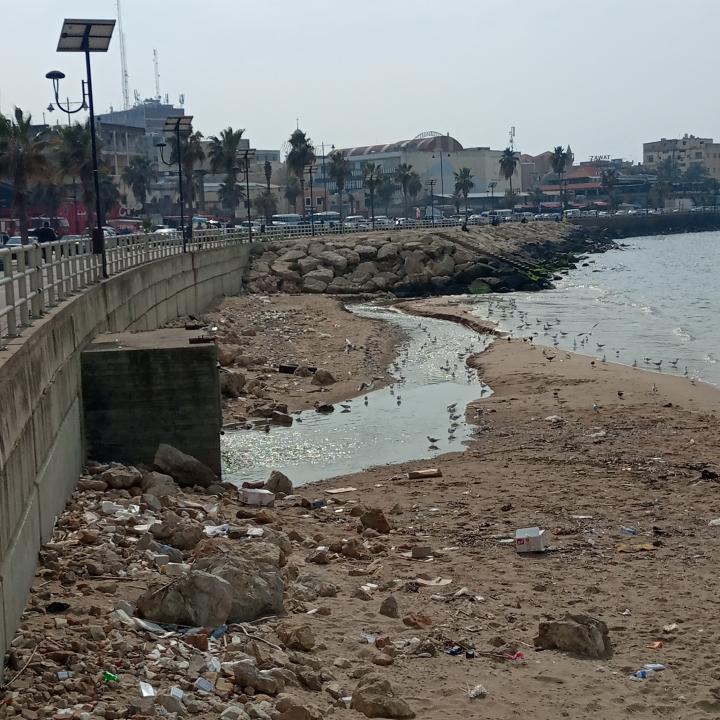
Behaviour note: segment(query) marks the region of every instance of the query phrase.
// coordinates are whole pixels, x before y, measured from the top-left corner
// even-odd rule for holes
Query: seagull
[[[428,435],[429,436],[426,436],[428,440],[431,444],[435,444],[435,443],[439,442],[439,440],[438,438],[434,438]]]
[[[622,390],[618,391],[617,392],[617,396],[622,399],[624,394],[624,391],[620,391]]]
[[[679,358],[674,359],[676,360],[670,361],[669,360],[669,364],[673,367],[676,368],[679,361]]]
[[[431,450],[437,450],[440,448],[436,445],[434,444],[430,444],[428,449]]]
[[[364,396],[364,404],[367,406],[369,402],[368,397],[369,396]]]
[[[602,349],[605,345],[606,344],[596,343],[598,349]]]
[[[598,412],[599,411],[599,407],[597,403],[593,403],[593,404],[592,408],[594,412]]]
[[[351,405],[349,404],[341,404],[341,407],[344,409],[340,412],[346,413],[351,411]]]
[[[657,388],[656,384],[653,383],[652,387],[652,391],[653,393],[657,393]]]
[[[653,361],[653,364],[659,369],[661,366],[663,361],[661,359],[660,361],[656,361],[658,362]]]

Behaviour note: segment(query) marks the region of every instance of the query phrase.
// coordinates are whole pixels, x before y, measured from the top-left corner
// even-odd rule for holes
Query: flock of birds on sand
[[[572,350],[588,352],[592,350],[591,338],[595,329],[600,323],[596,322],[586,331],[577,333],[573,336],[567,331],[560,330],[558,326],[561,322],[560,318],[545,319],[537,317],[531,322],[528,311],[519,309],[515,299],[510,298],[506,301],[492,300],[487,303],[487,316],[489,320],[498,321],[507,326],[516,321],[513,331],[520,331],[531,342],[537,338],[549,338],[552,342],[553,347],[559,347],[561,340],[572,337]],[[662,359],[657,360],[649,357],[644,357],[642,365],[648,369],[654,368],[658,371],[662,370],[664,364],[673,370],[678,370],[679,357],[666,362]],[[606,343],[594,342],[597,354],[603,353],[598,359],[603,363],[607,362]],[[621,351],[617,348],[614,352],[616,362],[620,362]],[[637,368],[640,364],[637,359],[633,359],[632,367]],[[689,374],[688,367],[684,365],[683,374],[687,378]],[[590,361],[591,366],[595,367],[595,360]]]

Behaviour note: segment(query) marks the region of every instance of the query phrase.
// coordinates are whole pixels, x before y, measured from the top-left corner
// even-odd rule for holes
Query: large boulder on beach
[[[319,256],[322,261],[339,273],[344,273],[348,265],[348,261],[346,257],[336,252],[330,250],[322,251]]]
[[[357,245],[354,249],[358,255],[361,260],[369,260],[374,258],[377,256],[378,250],[377,248],[370,245]]]
[[[611,656],[613,652],[607,625],[602,621],[586,615],[567,614],[563,621],[540,622],[538,636],[534,639],[534,643],[537,648],[549,650],[558,650],[582,657],[591,658],[606,658]]]
[[[352,292],[353,287],[350,281],[344,277],[337,277],[332,280],[332,282],[328,285],[327,292],[331,294],[340,294]]]
[[[324,293],[327,289],[328,283],[312,278],[305,277],[303,280],[303,291],[310,293]]]
[[[219,481],[216,474],[206,465],[194,457],[184,453],[169,444],[161,443],[158,447],[153,461],[156,468],[162,472],[172,477],[180,487],[192,487],[196,485],[203,487],[207,487]]]
[[[454,272],[455,266],[454,260],[449,255],[445,255],[440,258],[430,263],[429,268],[430,273],[434,276],[450,276]]]
[[[306,256],[305,250],[298,248],[292,248],[286,252],[281,255],[278,259],[279,262],[290,263],[297,261]]]
[[[232,603],[232,589],[230,583],[216,575],[194,570],[185,576],[168,583],[165,579],[152,582],[146,591],[137,599],[137,608],[141,617],[156,622],[193,627],[209,627],[214,628],[225,624],[231,611]]]
[[[355,710],[369,718],[392,718],[401,720],[415,717],[415,713],[404,699],[399,697],[396,690],[387,678],[375,673],[368,673],[362,677],[352,694],[351,708]]]
[[[308,272],[303,279],[305,281],[317,281],[329,284],[334,279],[334,273],[332,269],[327,267],[318,267],[318,268]]]
[[[400,245],[395,242],[389,242],[379,247],[376,256],[378,261],[382,261],[387,259],[394,258],[398,253],[400,249]]]
[[[411,277],[425,274],[427,266],[427,257],[421,250],[415,250],[406,256],[403,265],[403,269],[406,276]]]
[[[373,278],[373,282],[377,289],[382,290],[394,287],[397,283],[399,279],[395,273],[387,271],[384,271],[376,274]]]
[[[303,257],[297,261],[297,266],[300,273],[304,275],[314,270],[319,267],[320,263],[320,259],[313,257]]]

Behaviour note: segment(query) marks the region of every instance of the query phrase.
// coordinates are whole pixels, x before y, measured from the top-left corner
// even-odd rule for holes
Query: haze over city
[[[258,147],[280,147],[298,121],[313,139],[343,147],[409,138],[426,129],[450,133],[465,145],[504,146],[510,126],[517,126],[516,145],[523,152],[538,153],[558,143],[570,144],[578,158],[604,154],[640,161],[643,140],[692,133],[710,137],[718,135],[717,118],[720,107],[713,87],[717,57],[715,31],[720,21],[720,4],[706,0],[634,0],[631,4],[622,0],[493,3],[456,0],[444,3],[370,0],[354,8],[323,0],[305,2],[237,3],[230,0],[151,2],[125,0],[122,5],[131,93],[136,89],[142,98],[154,95],[153,48],[158,49],[161,93],[174,102],[184,93],[186,111],[195,116],[195,126],[208,136],[229,125],[245,128]],[[57,67],[68,75],[64,91],[77,95],[83,72],[83,57],[55,53],[63,17],[116,17],[115,0],[78,0],[60,5],[53,0],[15,4],[2,0],[4,56],[23,60],[0,75],[0,110],[6,114],[17,104],[39,121],[52,95],[44,73]],[[93,66],[97,113],[122,107],[119,41],[114,36],[108,56],[97,58]],[[691,34],[683,30],[686,18],[693,18]]]

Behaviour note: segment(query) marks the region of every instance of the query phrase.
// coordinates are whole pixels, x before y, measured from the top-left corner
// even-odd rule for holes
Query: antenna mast
[[[130,108],[129,91],[129,76],[127,66],[126,47],[121,12],[121,0],[116,0],[119,35],[120,46],[121,66],[122,89],[123,101],[123,109],[126,110]]]
[[[159,64],[158,57],[158,53],[157,49],[153,49],[154,74],[155,76],[155,97],[157,101],[161,101],[160,84]]]

